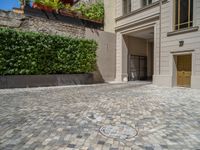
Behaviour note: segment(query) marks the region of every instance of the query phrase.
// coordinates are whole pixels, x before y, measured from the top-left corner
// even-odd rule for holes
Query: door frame
[[[182,52],[178,53],[174,53],[172,56],[173,60],[173,65],[172,70],[173,68],[172,75],[172,83],[173,87],[181,87],[177,85],[177,56],[179,56],[183,55],[181,56],[186,55],[191,55],[191,83],[192,83],[193,68],[193,53],[191,52]],[[192,85],[190,84],[190,89]]]
[[[148,79],[147,76],[147,56],[137,55],[130,54],[129,56],[128,63],[128,81],[138,81],[136,80],[141,81],[146,81]],[[136,66],[140,69],[137,70],[139,74],[138,77],[140,78],[134,79],[133,80],[131,73],[132,75],[131,64],[131,60],[132,58],[134,62],[134,58],[135,60],[137,57],[138,63],[139,66]],[[141,60],[144,60],[145,67],[142,69],[141,68]],[[142,70],[144,73],[144,74],[143,78],[140,77],[142,77],[140,73],[141,73]]]

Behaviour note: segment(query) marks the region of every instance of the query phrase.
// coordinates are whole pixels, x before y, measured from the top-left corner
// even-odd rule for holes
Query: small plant
[[[74,10],[81,13],[82,15],[86,14],[86,12],[88,8],[86,3],[82,2],[80,2],[76,7],[75,5]]]
[[[69,4],[64,5],[64,8],[63,9],[67,11],[73,12],[74,11],[73,7]]]
[[[75,10],[79,12],[84,16],[89,19],[93,20],[102,21],[104,17],[104,5],[100,0],[99,2],[90,4],[88,3],[80,2],[78,6],[76,6]]]
[[[66,4],[64,7],[65,9],[70,10],[72,9],[72,6],[70,4]]]
[[[59,1],[61,0],[35,0],[34,2],[48,7],[53,8],[51,9],[58,10],[64,8],[64,4],[61,2]]]

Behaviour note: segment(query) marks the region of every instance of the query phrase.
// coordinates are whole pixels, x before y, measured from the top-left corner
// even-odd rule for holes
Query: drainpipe
[[[159,24],[159,76],[161,73],[161,10],[162,4],[162,0],[160,0],[160,11]]]

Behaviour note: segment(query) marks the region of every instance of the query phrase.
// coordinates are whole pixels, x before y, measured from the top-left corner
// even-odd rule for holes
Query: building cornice
[[[143,12],[151,8],[153,8],[157,6],[159,6],[159,1],[158,1],[156,2],[155,2],[147,6],[141,8],[133,11],[128,14],[121,16],[116,18],[115,21],[119,21],[123,19],[127,18],[132,15],[136,15],[135,14]],[[163,3],[167,3],[169,1],[167,0],[163,0]]]
[[[176,51],[170,51],[171,54],[180,54],[187,53],[191,53],[195,51],[193,48],[192,50],[188,50]]]
[[[116,27],[115,30],[116,31],[122,30],[133,26],[138,26],[136,25],[147,23],[152,21],[152,22],[159,19],[160,13],[158,13],[151,16],[148,16],[141,19],[136,20],[123,25],[119,26]]]

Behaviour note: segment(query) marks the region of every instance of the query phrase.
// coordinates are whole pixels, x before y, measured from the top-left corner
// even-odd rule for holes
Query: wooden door
[[[177,56],[177,86],[186,87],[190,87],[191,83],[191,76],[192,60],[192,56],[190,55],[179,55],[181,56]]]

